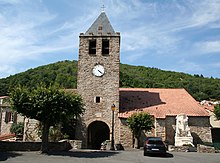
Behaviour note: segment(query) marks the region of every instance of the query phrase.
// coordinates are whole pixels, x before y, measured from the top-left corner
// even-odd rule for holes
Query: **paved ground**
[[[207,154],[209,153],[183,152],[176,152],[168,153],[166,157],[154,156],[143,156],[143,151],[139,150],[131,151],[99,151],[79,150],[75,150],[67,152],[51,153],[47,155],[42,155],[37,152],[0,152],[0,161],[3,161],[7,163],[50,163],[77,163],[123,163],[220,163],[220,153],[215,153]]]

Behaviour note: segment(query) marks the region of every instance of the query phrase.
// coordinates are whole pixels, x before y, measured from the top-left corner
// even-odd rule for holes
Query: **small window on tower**
[[[102,40],[102,55],[109,55],[109,40]]]
[[[96,53],[96,40],[89,40],[89,54],[91,54],[95,55]]]
[[[100,103],[101,101],[101,99],[98,95],[95,99],[96,104],[97,103]]]
[[[101,31],[102,30],[102,26],[98,26],[98,30]]]

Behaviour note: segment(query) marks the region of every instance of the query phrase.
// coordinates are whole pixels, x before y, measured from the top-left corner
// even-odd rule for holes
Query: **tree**
[[[10,92],[10,96],[12,108],[21,114],[29,118],[35,119],[40,121],[42,125],[42,138],[41,153],[47,153],[48,149],[48,141],[49,129],[50,127],[73,118],[74,117],[75,119],[78,115],[82,114],[84,110],[81,97],[78,95],[66,92],[58,87],[52,86],[47,87],[43,85],[39,85],[34,89],[30,89],[20,86],[15,88]]]
[[[136,140],[135,143],[135,148],[139,148],[140,146],[140,139],[141,133],[143,130],[148,131],[149,131],[154,127],[153,123],[154,121],[153,117],[150,114],[142,112],[140,113],[135,113],[133,114],[127,119],[128,127],[132,130]]]
[[[217,104],[214,108],[214,113],[217,119],[220,120],[220,104]]]

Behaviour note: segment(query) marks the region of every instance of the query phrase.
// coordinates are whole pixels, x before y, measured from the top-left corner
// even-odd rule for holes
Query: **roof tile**
[[[164,118],[167,116],[175,116],[179,114],[184,113],[188,115],[189,116],[209,116],[209,115],[197,102],[185,89],[172,89],[150,88],[120,88],[120,108],[119,115],[117,115],[121,118],[127,118],[132,114],[136,112],[143,111],[155,116],[155,118]]]
[[[89,34],[96,35],[115,35],[115,32],[106,14],[104,13],[106,12],[101,12],[101,14],[99,16],[91,26],[86,32],[85,35],[91,35]]]

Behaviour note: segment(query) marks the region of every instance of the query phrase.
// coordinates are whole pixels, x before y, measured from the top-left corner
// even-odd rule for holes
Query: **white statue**
[[[176,136],[183,137],[191,136],[190,129],[188,125],[188,117],[184,114],[179,114],[181,115],[177,115],[176,120]]]
[[[175,142],[175,146],[181,146],[187,144],[191,144],[192,146],[193,139],[191,135],[189,126],[188,125],[188,118],[186,114],[180,114],[176,116],[176,125]]]

